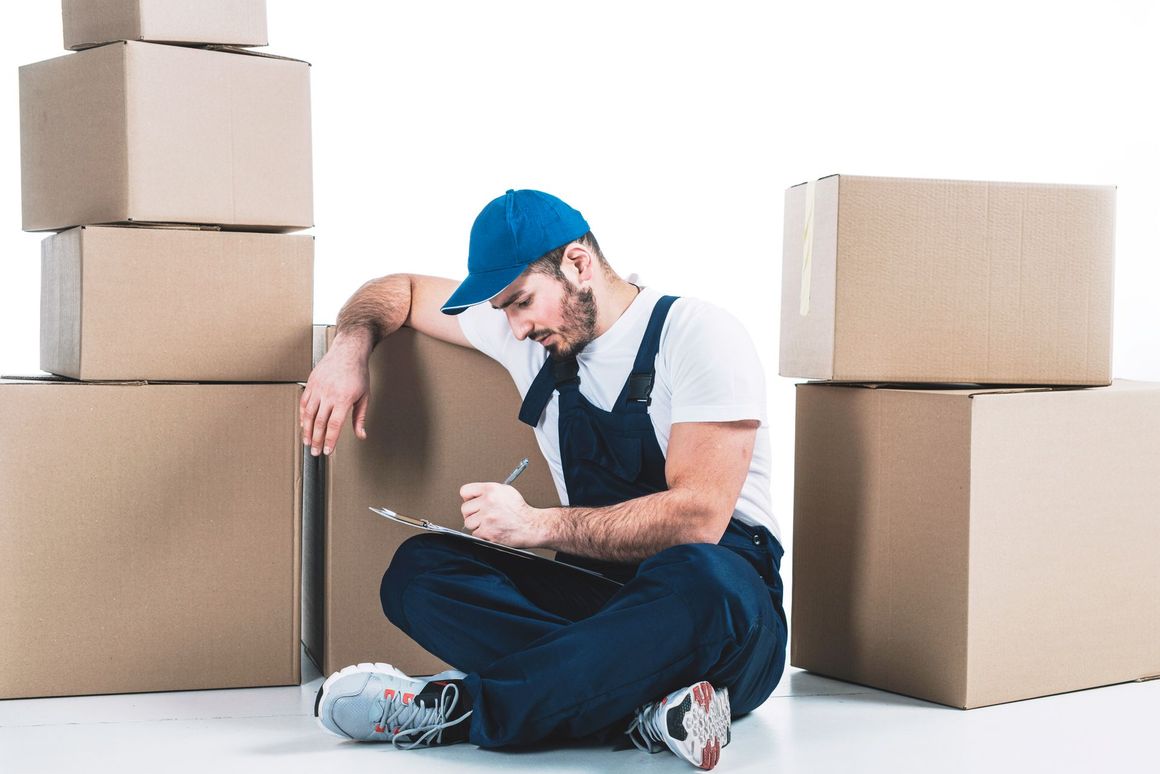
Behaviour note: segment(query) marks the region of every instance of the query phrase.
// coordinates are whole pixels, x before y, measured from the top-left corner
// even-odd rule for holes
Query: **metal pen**
[[[522,473],[527,467],[529,463],[529,458],[524,458],[515,468],[503,482],[504,485],[511,485]]]

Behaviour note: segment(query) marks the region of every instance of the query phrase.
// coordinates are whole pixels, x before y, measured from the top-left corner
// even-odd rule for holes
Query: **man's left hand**
[[[539,511],[526,503],[520,493],[514,487],[493,482],[468,483],[461,488],[460,493],[463,503],[461,507],[465,528],[475,536],[486,540],[518,548],[544,547],[546,538],[544,519],[537,517]]]

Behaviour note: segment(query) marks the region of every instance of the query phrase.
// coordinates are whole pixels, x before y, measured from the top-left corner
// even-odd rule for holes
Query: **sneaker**
[[[627,732],[634,745],[643,751],[655,753],[667,748],[680,757],[705,770],[713,769],[719,761],[721,748],[731,741],[730,726],[731,716],[727,689],[715,691],[709,682],[703,681],[675,691],[658,701],[648,703],[637,710]]]
[[[317,693],[314,714],[323,729],[341,738],[359,741],[390,742],[407,750],[415,746],[445,743],[443,731],[459,724],[471,715],[471,711],[454,714],[461,692],[457,682],[465,677],[465,673],[452,670],[426,677],[411,677],[386,663],[359,663],[345,668],[329,676]],[[455,741],[467,736],[457,733]]]

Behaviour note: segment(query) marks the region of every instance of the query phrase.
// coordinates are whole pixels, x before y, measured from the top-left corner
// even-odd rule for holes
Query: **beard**
[[[562,306],[563,323],[557,331],[534,332],[536,339],[546,335],[555,334],[557,341],[547,347],[551,358],[558,361],[578,356],[595,337],[597,309],[592,289],[578,290],[565,280],[564,285],[565,290]]]

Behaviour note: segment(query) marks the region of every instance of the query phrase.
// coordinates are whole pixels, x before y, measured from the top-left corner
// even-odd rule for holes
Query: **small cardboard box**
[[[42,241],[41,370],[83,380],[219,381],[283,382],[306,381],[310,370],[314,239],[310,236],[147,228],[89,226],[72,229],[49,237]]]
[[[1111,380],[1111,361],[1115,196],[1114,187],[1048,185],[880,178],[836,175],[788,189],[785,200],[779,373],[784,376],[837,381],[1065,385],[1107,385]]]
[[[817,384],[798,385],[797,406],[791,664],[822,674],[957,707],[971,708],[1160,675],[1160,506],[1160,384],[1117,381],[1110,387],[1049,391],[912,390]]]
[[[131,40],[188,44],[217,44],[243,46],[267,46],[266,0],[121,0],[63,0],[64,48],[76,50],[115,41]]]
[[[0,698],[12,698],[297,684],[300,676],[299,578],[301,445],[296,426],[301,385],[156,385],[0,380],[0,565]]]
[[[348,417],[335,452],[323,461],[306,454],[307,481],[304,519],[305,599],[303,638],[308,651],[325,674],[357,662],[386,661],[412,675],[437,672],[448,667],[387,621],[378,595],[382,578],[398,545],[420,532],[374,514],[368,507],[378,506],[462,529],[459,488],[467,482],[502,480],[524,456],[532,461],[516,485],[529,504],[541,507],[559,505],[558,495],[532,430],[518,421],[519,394],[505,369],[479,352],[438,341],[405,327],[380,342],[370,360],[371,392],[365,442],[354,437]],[[320,358],[333,338],[334,328],[316,327],[316,357]]]
[[[24,230],[61,230],[72,226],[129,222],[206,224],[253,231],[289,231],[313,226],[309,64],[297,61],[249,54],[137,42],[119,42],[20,67],[22,204]]]

